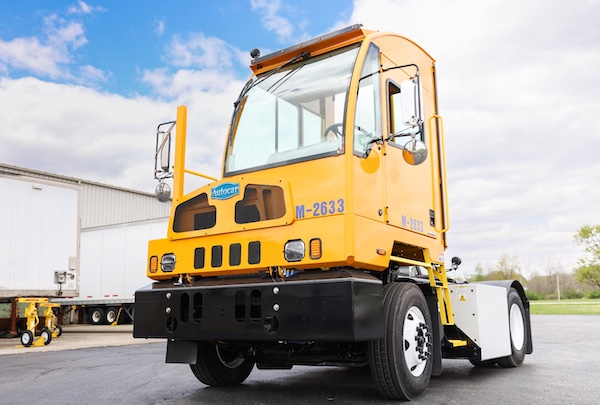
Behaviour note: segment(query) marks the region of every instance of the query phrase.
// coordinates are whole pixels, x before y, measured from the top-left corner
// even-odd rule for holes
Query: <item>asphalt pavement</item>
[[[32,348],[7,347],[5,342],[0,342],[0,403],[21,404],[42,403],[46,405],[72,403],[101,404],[237,404],[283,404],[289,405],[321,403],[356,404],[390,404],[397,403],[382,398],[374,387],[369,371],[344,368],[295,367],[291,370],[254,370],[243,385],[229,388],[209,388],[197,381],[187,365],[165,364],[165,344],[131,338],[131,326],[119,326],[115,329],[92,327],[65,328],[65,333],[46,347]],[[444,360],[444,373],[438,377],[433,377],[426,392],[415,400],[413,404],[597,404],[599,391],[598,366],[600,362],[600,316],[570,315],[534,315],[532,319],[534,353],[527,356],[522,366],[514,369],[492,368],[475,368],[467,360]],[[76,349],[76,345],[92,343],[99,346]],[[85,342],[70,341],[78,334],[77,339]],[[19,339],[12,339],[13,347]]]
[[[23,347],[20,342],[20,338],[0,338],[0,356],[10,354],[29,354],[98,347],[121,346],[160,342],[163,340],[143,339],[133,339],[133,325],[118,325],[114,326],[106,325],[86,325],[64,325],[62,335],[58,337],[53,338],[48,345],[42,346],[37,346]],[[40,338],[37,335],[35,339]]]

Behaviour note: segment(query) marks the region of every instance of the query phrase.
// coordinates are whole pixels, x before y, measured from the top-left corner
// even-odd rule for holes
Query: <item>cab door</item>
[[[384,177],[384,198],[388,224],[406,231],[416,238],[422,237],[437,238],[442,220],[441,205],[439,199],[439,184],[437,134],[433,133],[437,129],[428,127],[428,118],[435,114],[432,73],[433,61],[423,52],[410,44],[391,47],[389,54],[382,54],[382,90],[386,116],[386,130],[388,140],[385,144]],[[405,159],[404,150],[413,139],[424,142],[427,150],[427,157],[422,163],[416,164]]]

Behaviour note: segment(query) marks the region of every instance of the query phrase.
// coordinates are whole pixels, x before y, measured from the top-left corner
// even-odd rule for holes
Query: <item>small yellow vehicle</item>
[[[167,339],[166,362],[189,364],[194,375],[203,383],[215,387],[241,384],[253,370],[308,365],[370,366],[376,387],[385,397],[404,400],[414,398],[425,390],[432,375],[442,374],[442,358],[465,358],[475,365],[519,366],[532,348],[529,307],[522,285],[514,279],[491,284],[461,284],[451,278],[461,259],[445,259],[449,220],[443,122],[438,109],[435,60],[417,44],[398,34],[372,31],[354,25],[265,56],[254,50],[251,76],[235,103],[224,152],[222,177],[188,193],[184,193],[184,176],[201,175],[185,167],[187,108],[179,107],[176,120],[158,126],[156,142],[155,176],[158,180],[157,198],[168,201],[173,180],[172,209],[167,237],[149,242],[147,276],[155,281],[135,293],[134,337]]]

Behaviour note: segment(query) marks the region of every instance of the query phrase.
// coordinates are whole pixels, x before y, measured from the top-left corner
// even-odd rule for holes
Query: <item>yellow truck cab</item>
[[[447,275],[461,263],[459,258],[452,259],[452,268],[446,268],[446,234],[449,228],[443,125],[437,106],[435,60],[414,42],[396,34],[370,31],[354,25],[265,56],[254,50],[251,76],[236,101],[224,151],[222,178],[184,194],[184,173],[200,175],[185,167],[187,108],[179,107],[176,120],[158,126],[155,171],[158,198],[165,200],[170,196],[167,179],[173,178],[173,207],[166,239],[149,241],[147,276],[156,281],[136,292],[134,337],[167,339],[167,362],[189,364],[195,376],[206,385],[223,386],[243,383],[253,368],[290,368],[294,365],[336,365],[361,367],[370,364],[376,385],[385,397],[409,400],[426,389],[431,375],[440,374],[442,357],[463,357],[477,365],[495,363],[508,367],[518,366],[532,349],[528,303],[521,285],[513,280],[492,284],[458,284]],[[176,141],[171,165],[171,138]]]

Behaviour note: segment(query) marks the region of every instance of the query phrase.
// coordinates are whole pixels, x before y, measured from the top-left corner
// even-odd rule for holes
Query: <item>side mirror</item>
[[[170,163],[170,133],[168,133],[163,136],[166,138],[163,142],[163,146],[160,151],[160,166],[162,170],[162,171],[167,172],[169,171]]]
[[[157,127],[156,142],[154,176],[159,182],[155,190],[155,197],[161,202],[167,202],[171,197],[171,189],[169,185],[165,183],[165,179],[173,177],[173,173],[170,171],[171,143],[171,133],[175,125],[176,121],[169,122],[163,123]],[[162,130],[166,126],[168,126],[166,130]]]
[[[155,178],[158,179],[170,177],[171,138],[171,133],[175,125],[175,121],[165,123],[158,125],[157,131],[155,157]],[[161,127],[169,125],[167,130],[162,130]]]
[[[419,165],[425,161],[427,157],[428,153],[427,148],[424,142],[413,137],[413,138],[405,144],[403,151],[403,157],[405,161],[409,164],[414,165]]]
[[[419,126],[420,122],[419,101],[418,81],[415,77],[404,81],[400,85],[400,89],[402,100],[402,121],[407,125],[414,128]]]

